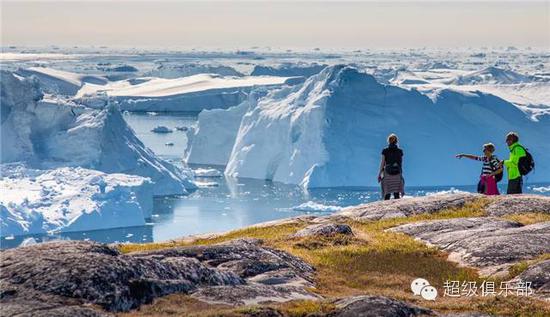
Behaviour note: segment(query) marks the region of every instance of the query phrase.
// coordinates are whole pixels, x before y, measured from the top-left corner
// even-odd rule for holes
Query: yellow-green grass
[[[506,297],[468,297],[454,298],[439,296],[436,301],[425,301],[410,292],[410,282],[417,277],[427,278],[441,293],[446,280],[471,281],[479,284],[483,281],[475,269],[460,267],[456,264],[447,260],[447,254],[401,233],[389,232],[384,229],[407,223],[430,220],[485,216],[484,207],[487,203],[487,199],[479,199],[461,208],[451,209],[431,214],[420,214],[407,217],[373,221],[361,221],[343,220],[353,228],[355,234],[354,238],[338,235],[332,238],[300,238],[290,237],[294,233],[308,224],[300,222],[267,227],[255,227],[238,230],[210,239],[197,239],[192,244],[212,244],[243,237],[263,239],[265,245],[288,252],[302,258],[316,268],[316,287],[312,291],[326,298],[322,301],[296,301],[280,304],[268,305],[290,316],[305,316],[309,313],[325,313],[334,308],[331,300],[341,297],[366,294],[387,296],[444,312],[477,311],[503,315],[526,316],[550,315],[550,304],[533,298]],[[225,316],[237,316],[267,307],[249,306],[237,308],[200,303],[186,295],[176,294],[156,300],[153,305],[146,305],[139,311],[130,312],[130,315],[148,315],[152,312],[166,314]],[[155,249],[190,244],[188,242],[156,243],[145,245],[125,245],[121,247],[124,252]],[[173,304],[181,301],[181,307]],[[499,285],[500,280],[492,279]]]
[[[506,215],[501,218],[503,218],[509,220],[518,222],[524,225],[528,225],[537,223],[550,221],[550,214],[548,213],[536,212],[529,212],[531,213],[512,214]]]
[[[550,253],[545,253],[534,259],[530,260],[522,261],[510,267],[508,271],[508,275],[507,279],[511,279],[521,274],[522,273],[530,267],[543,261],[548,260],[550,259]]]
[[[119,247],[121,252],[125,253],[139,251],[146,251],[170,248],[181,246],[198,245],[209,245],[231,240],[241,238],[250,238],[261,239],[267,241],[279,239],[287,236],[306,226],[306,223],[297,222],[271,226],[262,226],[245,228],[233,231],[210,238],[200,238],[192,240],[175,240],[167,242],[140,244],[121,244]]]

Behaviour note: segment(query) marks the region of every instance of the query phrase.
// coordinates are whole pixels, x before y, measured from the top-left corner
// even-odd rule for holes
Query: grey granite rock
[[[207,246],[179,247],[170,249],[122,254],[114,247],[86,241],[69,241],[46,243],[1,251],[0,301],[2,315],[9,316],[17,314],[43,316],[49,315],[96,316],[106,315],[106,311],[93,309],[85,305],[94,304],[108,311],[124,311],[135,308],[157,297],[173,293],[195,293],[206,300],[210,294],[215,298],[226,291],[234,303],[248,303],[271,297],[282,301],[297,298],[319,298],[304,289],[313,286],[313,268],[298,258],[284,252],[262,247],[258,240],[235,240],[227,243]],[[218,288],[210,286],[228,286]]]
[[[525,226],[515,222],[488,217],[481,218],[458,218],[445,220],[427,221],[403,225],[390,229],[390,231],[406,233],[450,253],[449,259],[456,261],[462,264],[481,268],[482,275],[504,274],[509,266],[519,261],[534,258],[544,253],[550,252],[550,222],[539,223]]]
[[[0,273],[0,281],[12,290],[12,296],[3,297],[0,302],[4,303],[18,297],[27,288],[43,294],[77,299],[82,303],[96,304],[109,311],[122,311],[135,308],[144,303],[150,302],[153,298],[176,292],[190,292],[202,285],[233,285],[245,283],[240,277],[233,273],[212,269],[193,258],[153,257],[148,256],[138,257],[120,254],[115,248],[96,243],[81,241],[66,241],[60,242],[46,243],[2,251],[2,269]]]
[[[321,223],[317,224],[310,225],[305,228],[300,230],[293,235],[295,237],[306,237],[317,236],[330,237],[334,236],[338,234],[344,235],[348,235],[352,236],[353,234],[352,228],[348,224],[326,223]]]
[[[470,202],[481,197],[480,195],[467,193],[461,193],[457,194],[445,194],[394,200],[373,202],[344,209],[333,215],[332,217],[349,217],[361,220],[376,220],[400,217],[404,217],[419,214],[434,213],[451,208],[459,208]]]
[[[406,317],[426,315],[434,315],[431,310],[423,308],[397,300],[381,296],[357,296],[341,299],[335,302],[336,310],[329,314],[330,317]]]
[[[492,198],[488,206],[485,208],[488,215],[493,216],[500,216],[508,214],[516,214],[521,213],[534,212],[550,214],[550,197],[538,195],[504,195]]]
[[[193,297],[206,302],[214,304],[222,304],[239,306],[240,305],[254,305],[263,303],[278,302],[284,302],[292,300],[314,300],[322,298],[300,287],[272,285],[266,285],[250,283],[245,285],[231,286],[216,286],[203,288],[192,294]]]
[[[509,282],[517,286],[519,282],[530,283],[530,287],[534,292],[535,296],[542,297],[549,300],[550,296],[550,260],[545,260],[531,266],[515,278]]]

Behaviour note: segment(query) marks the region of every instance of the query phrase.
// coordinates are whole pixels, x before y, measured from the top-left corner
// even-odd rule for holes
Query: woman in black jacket
[[[381,183],[382,196],[384,200],[390,200],[392,192],[395,199],[398,199],[404,195],[404,180],[402,176],[402,169],[403,151],[398,146],[398,137],[394,134],[390,134],[388,137],[388,146],[382,152],[380,167],[378,177],[378,182]]]

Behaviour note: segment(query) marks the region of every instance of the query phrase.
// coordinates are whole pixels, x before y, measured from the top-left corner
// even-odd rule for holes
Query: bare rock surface
[[[317,236],[330,237],[334,236],[338,234],[347,235],[353,235],[352,229],[349,225],[345,224],[329,223],[320,223],[316,224],[310,225],[305,228],[300,230],[293,235],[295,237],[306,237]]]
[[[464,265],[480,268],[483,275],[504,274],[509,266],[519,261],[532,259],[544,253],[550,252],[550,222],[546,222],[523,226],[515,222],[489,217],[479,218],[460,218],[420,222],[402,225],[388,230],[396,232],[401,232],[415,237],[429,244],[434,245],[450,253],[449,258]]]
[[[535,294],[546,299],[550,298],[550,260],[545,260],[531,266],[511,281],[513,283],[520,283],[518,282],[530,283],[531,288]]]
[[[501,216],[509,214],[513,214],[533,212],[550,214],[550,197],[538,195],[503,195],[492,199],[488,206],[485,209],[488,215],[493,216]]]
[[[274,302],[284,302],[292,300],[311,300],[320,299],[320,296],[314,294],[308,291],[303,288],[285,285],[281,286],[277,285],[266,285],[250,283],[249,284],[230,287],[231,286],[217,286],[202,288],[191,296],[203,301],[214,304],[222,304],[238,306],[241,305],[253,305]]]
[[[206,292],[212,286],[226,286],[233,300],[243,302],[278,295],[281,299],[306,298],[317,297],[304,290],[304,286],[312,286],[313,268],[301,260],[284,252],[262,247],[258,241],[234,240],[227,243],[208,246],[184,247],[126,254],[121,254],[116,248],[102,244],[82,241],[70,241],[46,243],[1,251],[0,301],[2,317],[20,314],[42,316],[51,315],[84,316],[100,316],[108,314],[100,310],[95,311],[85,305],[94,304],[108,311],[124,311],[135,308],[157,297],[177,292],[188,293],[211,294],[215,298],[215,291]],[[207,295],[201,298],[209,299]],[[239,294],[244,298],[238,299]]]
[[[406,317],[428,315],[434,315],[431,310],[423,308],[397,300],[381,296],[355,296],[341,299],[335,302],[336,310],[329,314],[330,317]]]
[[[405,217],[418,214],[435,213],[446,209],[463,207],[468,203],[473,201],[481,196],[477,194],[465,193],[460,193],[456,194],[445,194],[394,200],[374,202],[344,209],[333,215],[332,217],[349,217],[361,220],[376,220],[400,217]]]

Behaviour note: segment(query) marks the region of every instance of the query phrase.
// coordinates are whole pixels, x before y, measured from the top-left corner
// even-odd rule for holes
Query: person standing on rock
[[[500,166],[506,166],[508,178],[507,194],[521,194],[523,182],[522,175],[519,168],[520,160],[522,157],[526,157],[527,154],[525,149],[519,142],[519,138],[518,134],[514,132],[509,132],[506,137],[506,143],[509,147],[510,153],[509,159],[504,161],[500,163]]]
[[[478,193],[481,193],[487,195],[499,195],[497,184],[502,178],[503,169],[500,165],[500,162],[494,153],[495,151],[495,147],[492,143],[488,143],[483,145],[483,156],[479,156],[470,154],[460,154],[456,155],[456,158],[466,158],[483,162],[482,169],[479,182],[477,188]]]
[[[382,197],[385,200],[389,200],[393,193],[394,198],[398,199],[404,195],[404,180],[402,174],[402,169],[403,151],[398,146],[398,137],[394,134],[390,134],[387,140],[389,146],[383,149],[378,177],[378,182],[381,183]]]

